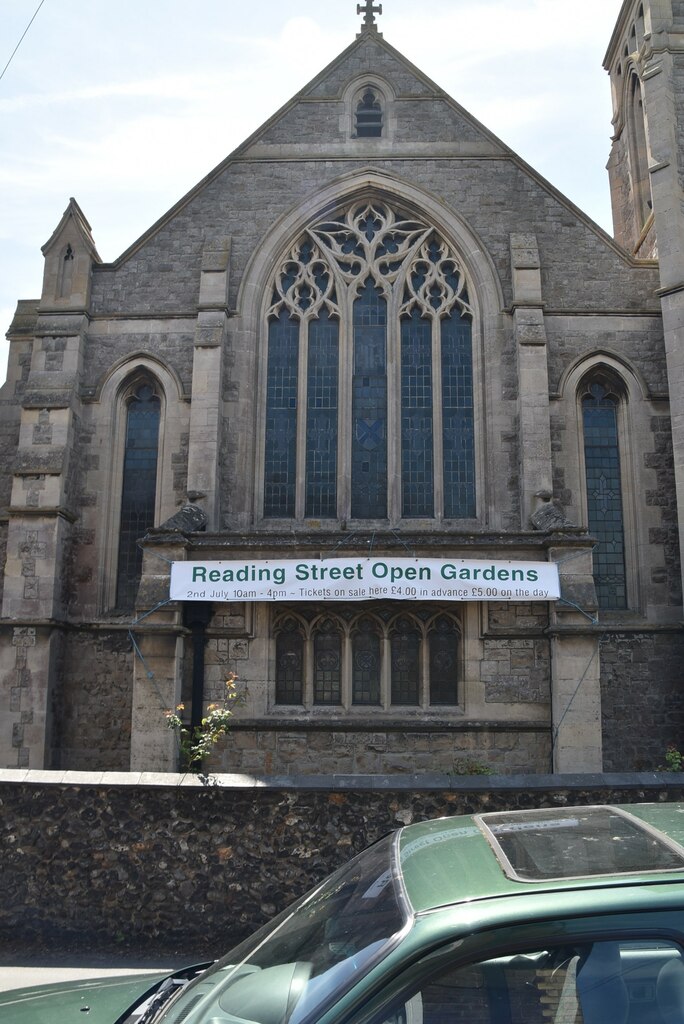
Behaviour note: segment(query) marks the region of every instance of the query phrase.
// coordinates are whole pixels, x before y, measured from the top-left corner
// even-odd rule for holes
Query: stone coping
[[[223,773],[200,775],[189,773],[125,772],[99,772],[17,769],[0,769],[0,784],[48,785],[83,787],[132,787],[165,789],[182,788],[264,789],[270,790],[441,791],[518,791],[610,789],[616,790],[677,789],[684,787],[684,773],[665,772],[520,775],[474,775],[420,774],[390,775],[352,774],[255,776]]]

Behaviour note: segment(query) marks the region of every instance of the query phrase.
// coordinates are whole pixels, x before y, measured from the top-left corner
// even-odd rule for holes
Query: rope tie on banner
[[[393,537],[402,545],[410,556],[414,558],[418,558],[415,550],[407,545],[405,540],[398,534],[396,530],[393,529],[389,531]]]
[[[142,542],[138,541],[137,546],[140,550],[145,552],[147,555],[151,555],[163,561],[169,565],[173,565],[173,560],[169,559],[165,556],[154,550],[147,548],[143,548]]]
[[[335,552],[345,545],[352,542],[357,535],[358,531],[352,531],[352,532],[343,536],[334,546],[328,555],[323,556],[324,559],[334,556]]]
[[[332,557],[343,547],[352,543],[359,535],[358,531],[353,531],[347,534],[334,545],[328,554],[323,556],[323,560]],[[388,532],[406,551],[409,556],[413,558],[418,557],[414,549],[408,545],[404,539],[398,534],[396,530],[392,529]],[[369,544],[369,557],[372,552],[374,547],[376,535],[376,531],[373,531]]]
[[[565,604],[575,609],[586,618],[594,625],[599,625],[599,619],[586,611],[574,602],[566,598],[560,597],[557,603]]]
[[[148,666],[138,644],[137,640],[133,631],[134,627],[163,607],[171,602],[171,599],[165,599],[154,606],[135,619],[130,625],[128,631],[128,635],[132,644],[135,656],[140,660],[145,672],[146,678],[152,682],[159,698],[160,704],[160,709],[164,709],[167,705],[156,680],[154,673]]]
[[[552,563],[560,566],[566,562],[582,556],[586,553],[586,549],[578,551],[575,551]],[[595,544],[591,549],[592,555],[597,549],[599,544]]]
[[[558,602],[573,608],[590,621],[594,625],[599,625],[599,620],[596,616],[592,615],[580,606],[567,598],[559,597]],[[583,555],[587,552],[584,550],[573,552],[560,559],[550,564],[554,564],[558,567],[571,560]],[[592,554],[598,549],[598,543],[591,548]]]
[[[136,640],[135,635],[129,629],[128,634],[132,644],[135,654],[141,662],[144,668],[146,677],[153,685],[158,697],[160,710],[168,709],[168,704],[161,692],[154,673],[148,666]]]
[[[597,644],[588,661],[584,671],[571,695],[559,720],[553,729],[551,738],[552,752],[554,756],[561,727],[565,718],[570,711],[580,690],[590,668],[598,654],[599,646]]]

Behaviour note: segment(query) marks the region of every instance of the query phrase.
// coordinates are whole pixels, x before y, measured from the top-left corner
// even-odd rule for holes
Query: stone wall
[[[604,771],[655,770],[663,764],[666,747],[671,743],[681,748],[684,743],[684,689],[682,685],[682,664],[684,660],[684,637],[679,633],[665,631],[652,633],[609,632],[601,639],[601,675]]]
[[[104,631],[94,635],[84,631],[68,634],[65,646],[63,669],[60,673],[60,685],[54,696],[54,768],[68,768],[78,770],[128,770],[130,761],[130,741],[132,698],[133,653],[131,640],[127,631]]]
[[[464,770],[485,769],[507,774],[548,771],[551,765],[551,736],[546,723],[455,723],[447,721],[425,725],[391,723],[386,717],[363,728],[359,721],[325,725],[312,722],[295,725],[284,722],[274,729],[268,721],[239,722],[237,716],[228,741],[214,768],[219,771],[278,774],[388,773],[406,778],[417,772],[441,772],[459,774]]]
[[[3,851],[3,898],[0,904],[0,946],[9,949],[51,947],[108,950],[128,948],[183,953],[190,959],[220,955],[343,862],[388,831],[412,822],[461,813],[537,806],[678,800],[684,798],[684,775],[450,778],[446,776],[413,776],[401,783],[387,776],[259,779],[243,776],[217,776],[204,781],[195,776],[24,772],[0,770],[0,847]]]

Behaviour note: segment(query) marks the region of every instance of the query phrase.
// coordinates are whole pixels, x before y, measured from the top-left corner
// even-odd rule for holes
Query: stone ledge
[[[352,774],[258,776],[222,773],[202,775],[187,773],[133,772],[100,772],[17,769],[0,769],[0,785],[42,785],[87,787],[193,788],[253,789],[270,790],[388,790],[514,791],[572,791],[594,789],[618,790],[677,789],[684,787],[684,773],[659,772],[525,775],[459,775],[437,774],[374,775]]]

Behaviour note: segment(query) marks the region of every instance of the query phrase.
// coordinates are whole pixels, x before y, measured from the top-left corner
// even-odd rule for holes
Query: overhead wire
[[[11,54],[6,64],[0,73],[0,80],[2,79],[30,28],[45,1],[46,0],[40,0],[39,4]]]

